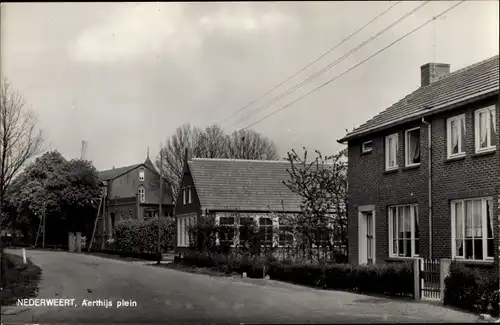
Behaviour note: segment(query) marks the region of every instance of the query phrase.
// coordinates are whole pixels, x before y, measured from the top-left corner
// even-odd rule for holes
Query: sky
[[[87,142],[86,156],[99,170],[139,163],[145,160],[148,146],[152,157],[156,156],[160,145],[181,125],[187,123],[201,128],[219,122],[227,133],[242,129],[279,109],[329,80],[337,78],[319,90],[250,127],[275,141],[282,157],[293,148],[317,149],[331,155],[343,147],[336,142],[347,133],[420,86],[420,66],[429,62],[449,63],[452,71],[499,54],[499,1],[467,1],[340,77],[336,77],[457,2],[447,1],[431,2],[342,60],[337,60],[423,2],[401,2],[360,32],[346,41],[298,75],[246,108],[241,109],[315,60],[396,2],[218,2],[87,3],[1,3],[1,33],[0,72],[24,97],[27,107],[38,113],[38,127],[44,131],[46,149],[57,150],[69,159],[80,157],[82,139]],[[266,104],[318,71],[338,61],[323,74],[263,109]],[[259,108],[259,113],[235,124]]]

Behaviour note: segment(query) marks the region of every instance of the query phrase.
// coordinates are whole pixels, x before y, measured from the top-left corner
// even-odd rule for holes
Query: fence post
[[[414,299],[416,300],[420,300],[421,297],[420,296],[421,291],[420,290],[420,262],[418,258],[414,258],[416,259],[413,259],[413,264],[414,284]]]
[[[451,259],[441,259],[440,264],[440,295],[441,301],[444,300],[445,286],[445,280],[446,278],[449,274],[451,263]]]
[[[74,252],[75,250],[75,238],[74,233],[70,232],[68,234],[68,248],[69,252]]]
[[[75,243],[76,248],[75,246],[76,253],[77,252],[81,252],[81,240],[82,242],[81,232],[76,232]]]

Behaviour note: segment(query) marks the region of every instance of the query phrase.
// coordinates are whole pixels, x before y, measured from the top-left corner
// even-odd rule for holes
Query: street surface
[[[38,298],[52,298],[73,299],[77,306],[63,307],[2,307],[2,322],[7,323],[45,322],[56,323],[142,323],[202,324],[257,323],[323,323],[418,322],[475,322],[477,316],[426,303],[379,298],[344,292],[313,289],[269,280],[213,277],[207,275],[193,274],[152,266],[150,262],[129,262],[82,254],[48,251],[27,251],[28,257],[43,270]],[[89,301],[100,300],[114,303],[112,308],[81,306],[85,299]],[[117,301],[137,302],[137,307],[116,307]],[[21,250],[6,250],[11,253],[21,254]]]

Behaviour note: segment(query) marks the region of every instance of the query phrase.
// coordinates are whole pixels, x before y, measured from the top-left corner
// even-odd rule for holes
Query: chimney
[[[421,87],[426,86],[432,83],[437,81],[450,73],[450,65],[441,63],[427,63],[421,67]]]
[[[185,148],[184,158],[185,162],[189,161],[190,159],[189,149],[187,148]]]
[[[114,165],[112,169],[115,169],[115,167]]]

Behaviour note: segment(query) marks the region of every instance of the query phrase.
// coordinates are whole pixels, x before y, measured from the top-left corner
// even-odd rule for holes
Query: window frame
[[[488,239],[487,208],[487,201],[491,201],[492,211],[495,200],[490,196],[485,197],[478,197],[454,200],[450,201],[451,231],[451,241],[452,239],[451,247],[452,253],[451,255],[453,260],[470,261],[474,262],[477,261],[482,262],[489,261],[493,261],[496,252],[494,216],[493,213],[490,217],[493,223],[492,229],[493,241],[493,256],[488,256]],[[481,200],[481,214],[482,250],[483,254],[482,259],[466,259],[465,249],[462,256],[456,256],[456,214],[455,204],[460,203],[462,206],[462,225],[463,239],[462,237],[464,248],[465,248],[465,239],[466,241],[465,230],[466,225],[465,218],[465,206],[467,201],[472,201],[476,200]]]
[[[138,188],[138,192],[139,200],[140,203],[145,203],[146,199],[146,190],[144,186],[142,185],[141,184]],[[142,194],[141,192],[142,189]]]
[[[373,141],[371,140],[367,141],[366,141],[361,144],[361,153],[365,154],[370,153],[373,151]],[[370,144],[370,148],[365,148],[365,145],[369,143]]]
[[[409,137],[409,133],[416,130],[419,130],[419,137],[418,142],[419,140],[419,146],[421,146],[420,135],[421,135],[420,129],[422,129],[420,127],[417,127],[413,128],[405,130],[405,165],[406,167],[419,166],[420,164],[420,162],[416,163],[410,163],[409,148],[410,148]],[[420,159],[421,157],[421,147],[420,148]]]
[[[145,169],[141,167],[139,170],[139,181],[144,181],[145,177]]]
[[[415,258],[419,257],[419,254],[415,254],[416,249],[415,226],[415,217],[419,218],[418,208],[418,204],[414,203],[415,204],[410,204],[394,205],[386,207],[388,211],[387,216],[388,216],[389,248],[389,258]],[[410,233],[411,251],[410,256],[400,256],[398,252],[399,252],[399,238],[400,237],[396,238],[397,244],[396,249],[396,253],[394,253],[394,249],[393,242],[395,240],[393,232],[394,226],[393,216],[392,216],[391,212],[394,208],[396,212],[396,220],[399,220],[399,216],[397,212],[399,208],[403,208],[403,212],[405,207],[410,207]],[[418,243],[419,245],[421,239],[419,234]],[[421,228],[420,225],[420,219],[419,222],[419,233]],[[398,230],[398,228],[395,229]],[[420,254],[420,248],[419,251]]]
[[[399,138],[398,140],[399,134],[400,133],[392,133],[394,134],[387,135],[385,138],[385,169],[386,171],[397,170],[399,167],[398,160]],[[395,165],[391,167],[389,165],[389,149],[390,151],[389,145],[389,141],[392,137],[395,141]]]
[[[195,224],[196,220],[196,216],[185,216],[181,217],[177,217],[177,246],[180,247],[189,247],[189,240],[190,240],[189,236],[188,227],[191,225]]]
[[[488,152],[496,150],[496,139],[492,139],[490,135],[491,135],[491,131],[490,127],[491,127],[490,115],[490,111],[493,111],[494,118],[493,125],[496,126],[496,108],[495,104],[490,106],[478,109],[474,112],[474,127],[475,149],[476,153]],[[487,113],[487,121],[486,125],[487,129],[486,133],[488,144],[486,148],[480,148],[480,136],[479,131],[480,123],[480,119],[479,117],[481,113]],[[496,130],[497,135],[498,133],[498,126]]]
[[[447,119],[446,123],[447,131],[447,158],[449,159],[453,158],[462,157],[466,155],[466,137],[467,133],[466,120],[466,114],[462,114],[460,115],[454,116]],[[459,153],[452,153],[452,142],[451,144],[452,136],[452,130],[451,125],[455,120],[459,125],[457,129],[458,131],[458,139]],[[462,119],[465,126],[465,135],[462,135]],[[464,136],[465,143],[462,143],[462,139]]]
[[[276,228],[273,221],[273,216],[259,216],[258,219],[258,231],[259,241],[261,246],[270,247],[274,247],[275,228]],[[263,225],[261,222],[262,219],[266,219],[270,221],[270,224]],[[266,238],[270,235],[270,239]],[[264,235],[263,238],[260,236]],[[268,232],[269,230],[270,228],[270,232]],[[264,233],[261,232],[264,231]]]

